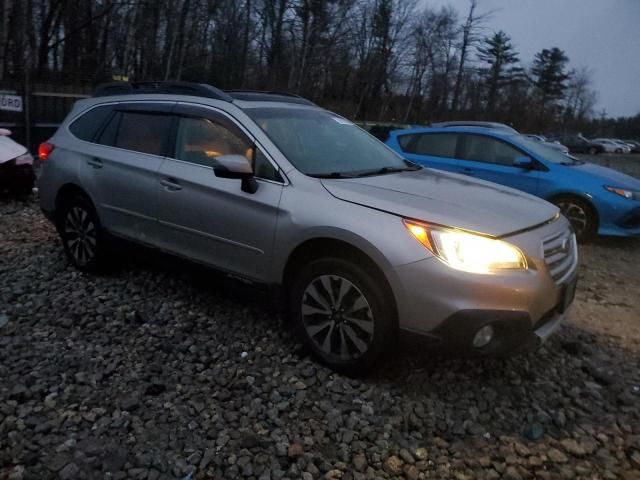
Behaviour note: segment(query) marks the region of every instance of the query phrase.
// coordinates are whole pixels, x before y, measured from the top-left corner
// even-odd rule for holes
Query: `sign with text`
[[[23,101],[21,96],[4,94],[0,94],[0,110],[8,111],[21,112],[23,111]]]

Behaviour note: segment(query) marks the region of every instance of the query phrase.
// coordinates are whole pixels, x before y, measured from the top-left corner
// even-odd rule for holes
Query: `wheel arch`
[[[54,214],[57,218],[65,201],[69,200],[75,196],[81,196],[90,202],[97,214],[97,210],[95,209],[95,205],[90,196],[83,188],[78,185],[74,183],[66,183],[59,189],[56,195],[55,200],[55,210]]]
[[[555,204],[559,199],[566,198],[574,198],[584,202],[590,207],[595,217],[596,227],[600,227],[600,216],[597,208],[592,198],[589,194],[579,192],[571,191],[560,191],[562,192],[557,192],[550,195],[546,198],[547,201]]]
[[[329,237],[316,237],[304,241],[296,246],[289,255],[282,271],[281,284],[282,293],[280,301],[286,302],[291,284],[295,274],[302,266],[316,259],[329,257],[342,259],[357,263],[358,266],[362,267],[373,277],[381,283],[382,288],[388,292],[393,308],[398,312],[397,301],[391,283],[381,267],[367,252],[347,241]]]

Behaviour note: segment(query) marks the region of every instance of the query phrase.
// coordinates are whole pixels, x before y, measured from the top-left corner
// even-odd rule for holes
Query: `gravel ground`
[[[582,248],[582,278],[571,318],[551,340],[536,353],[503,360],[451,358],[425,348],[418,338],[404,338],[395,356],[368,378],[352,379],[336,375],[306,357],[277,316],[271,312],[262,293],[173,260],[144,252],[125,250],[123,265],[104,277],[78,273],[67,264],[54,231],[39,212],[35,200],[23,203],[0,199],[0,479],[94,478],[115,479],[203,478],[310,479],[438,478],[469,479],[640,478],[640,272],[640,240],[604,239]]]

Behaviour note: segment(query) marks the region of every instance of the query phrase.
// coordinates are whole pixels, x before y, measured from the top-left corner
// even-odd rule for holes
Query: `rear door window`
[[[139,112],[135,111],[125,111],[121,113],[115,145],[116,147],[143,153],[160,156],[165,156],[169,142],[171,137],[173,117],[168,114]]]
[[[492,137],[477,135],[465,135],[465,145],[462,157],[464,160],[468,160],[512,166],[516,158],[526,155],[519,150],[505,142]]]
[[[406,152],[418,155],[422,155],[452,158],[456,157],[457,146],[459,135],[455,133],[425,133],[412,135],[409,140],[403,140],[403,137],[399,140],[401,148]]]
[[[70,132],[76,137],[81,140],[91,142],[95,141],[96,135],[111,115],[115,107],[114,105],[106,105],[93,108],[85,113],[69,125]]]

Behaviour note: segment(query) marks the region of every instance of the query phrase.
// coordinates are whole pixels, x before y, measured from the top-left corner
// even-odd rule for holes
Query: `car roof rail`
[[[93,97],[99,97],[117,95],[148,94],[162,94],[185,95],[204,97],[229,102],[233,102],[233,98],[220,89],[207,84],[177,81],[144,81],[140,82],[114,82],[102,84],[95,88]]]
[[[282,91],[266,91],[242,89],[234,90],[225,90],[225,93],[229,94],[233,99],[248,101],[269,101],[291,103],[316,106],[315,104],[309,100],[299,95],[293,93]]]

